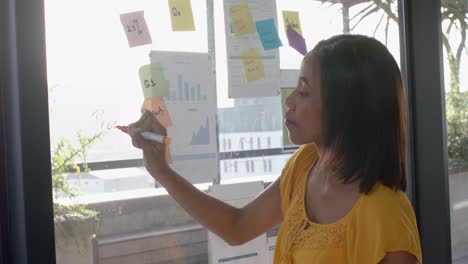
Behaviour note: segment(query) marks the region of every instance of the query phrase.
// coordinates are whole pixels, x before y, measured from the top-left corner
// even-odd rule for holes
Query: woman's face
[[[303,61],[301,67],[297,86],[291,95],[287,97],[286,102],[288,109],[285,115],[285,124],[288,130],[289,137],[292,143],[299,145],[315,142],[314,143],[319,144],[321,139],[321,126],[322,122],[320,85],[318,64],[313,62],[312,56],[306,56]]]

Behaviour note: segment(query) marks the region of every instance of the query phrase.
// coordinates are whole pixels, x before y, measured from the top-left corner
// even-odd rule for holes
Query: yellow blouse
[[[422,264],[422,256],[418,231],[414,212],[404,192],[400,191],[397,192],[379,183],[376,184],[368,195],[362,194],[353,207],[345,216],[334,223],[328,224],[319,224],[309,220],[305,210],[305,194],[307,177],[318,155],[314,144],[302,145],[288,161],[282,172],[280,185],[283,220],[277,238],[274,257],[274,264],[290,264],[294,263],[321,264],[376,264],[383,259],[387,252],[398,251],[405,251],[415,255],[420,264]]]

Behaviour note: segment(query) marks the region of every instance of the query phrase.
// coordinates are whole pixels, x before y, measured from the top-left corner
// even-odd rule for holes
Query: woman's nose
[[[285,103],[286,107],[288,107],[290,109],[294,108],[293,107],[293,101],[292,97],[294,93],[294,92],[292,93],[286,98]]]

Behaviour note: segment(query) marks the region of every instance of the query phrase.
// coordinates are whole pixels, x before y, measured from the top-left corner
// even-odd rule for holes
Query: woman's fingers
[[[144,111],[142,115],[139,120],[133,123],[128,126],[130,128],[136,129],[140,129],[148,118],[152,116],[152,113],[149,111]]]
[[[135,142],[138,147],[138,148],[142,149],[145,153],[152,151],[153,145],[152,147],[152,142],[148,140],[146,140],[138,133],[133,136],[132,137],[132,143]]]
[[[163,150],[164,146],[164,145],[158,142],[155,142],[150,140],[146,140],[141,134],[138,133],[132,136],[132,144],[134,141],[134,145],[138,145],[136,146],[146,152],[160,152]]]
[[[132,140],[132,145],[137,148],[142,149],[142,148],[145,144],[143,137],[138,133],[137,133],[130,135]]]
[[[130,135],[132,139],[132,144],[137,148],[142,149],[143,153],[144,164],[146,168],[150,173],[154,177],[158,177],[158,175],[162,175],[167,168],[168,168],[168,164],[166,158],[166,143],[162,143],[155,142],[151,140],[146,140],[140,133],[144,131],[149,131],[155,133],[166,136],[167,134],[166,128],[162,126],[153,113],[145,112],[138,122],[132,123],[133,127],[129,126],[133,130],[138,132],[131,133]]]
[[[165,136],[167,136],[167,129],[161,124],[153,113],[149,111],[145,111],[137,122],[135,122],[129,125],[129,134],[132,139],[132,145],[137,148],[142,149],[146,145],[152,145],[151,143],[163,146],[165,144],[161,144],[145,140],[140,134],[140,133],[144,131],[148,131]]]
[[[167,136],[167,132],[166,128],[162,125],[154,114],[151,114],[144,120],[141,126],[141,130],[144,131],[150,131],[160,135]]]
[[[149,111],[144,111],[141,116],[139,120],[137,121],[135,125],[140,126],[141,126],[142,123],[145,122],[146,119],[152,116],[152,113]]]
[[[148,171],[154,176],[159,175],[159,172],[167,166],[165,154],[164,145],[159,143],[144,139],[139,133],[134,136],[136,142],[140,145],[143,152],[144,164]]]
[[[152,131],[154,131],[156,133],[160,134],[164,136],[167,136],[167,129],[161,124],[157,118],[153,116],[151,126]]]

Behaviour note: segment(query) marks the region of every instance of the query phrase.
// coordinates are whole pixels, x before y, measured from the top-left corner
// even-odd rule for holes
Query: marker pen
[[[165,144],[167,137],[162,135],[147,131],[140,132],[140,134],[143,138],[153,141],[163,144]],[[116,128],[117,128],[123,132],[128,134],[132,134],[135,133],[135,130],[126,126],[116,126]]]

